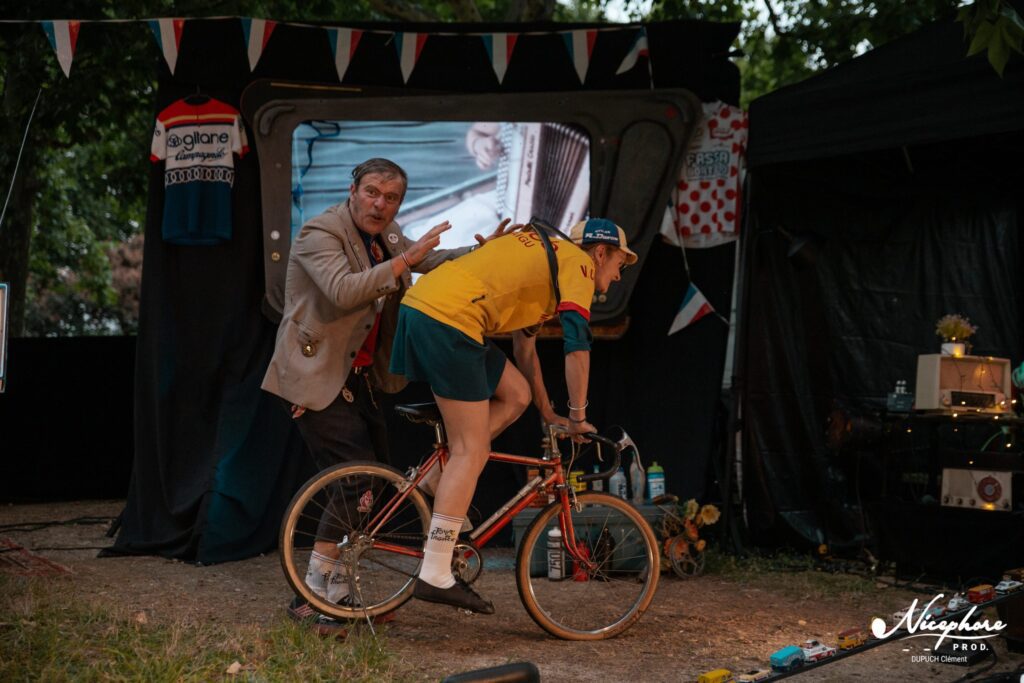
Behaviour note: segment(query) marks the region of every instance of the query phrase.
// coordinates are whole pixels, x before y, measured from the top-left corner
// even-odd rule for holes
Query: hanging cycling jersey
[[[206,245],[220,243],[231,239],[232,227],[231,195],[235,172],[233,154],[243,157],[249,150],[239,111],[223,102],[210,98],[202,98],[202,102],[190,103],[187,98],[174,102],[158,115],[153,136],[150,159],[155,163],[165,159],[165,191],[162,230],[163,238],[168,242],[185,245]]]

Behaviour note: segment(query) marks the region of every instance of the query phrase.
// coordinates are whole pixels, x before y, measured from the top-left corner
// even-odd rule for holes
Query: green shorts
[[[490,399],[496,391],[507,360],[503,352],[490,341],[480,344],[458,329],[437,321],[420,311],[401,304],[392,351],[390,365],[390,373],[404,376],[411,381],[427,382],[435,394],[443,398],[465,401],[481,401]]]

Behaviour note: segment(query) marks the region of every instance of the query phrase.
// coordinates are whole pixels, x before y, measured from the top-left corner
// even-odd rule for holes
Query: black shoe
[[[288,616],[321,636],[342,639],[346,638],[348,633],[347,625],[324,615],[318,613],[303,599],[296,596],[290,604],[287,610]]]
[[[418,599],[430,602],[449,605],[481,614],[493,614],[495,611],[492,603],[484,599],[467,584],[459,578],[455,578],[456,584],[446,589],[439,588],[417,578],[414,588],[413,596]]]

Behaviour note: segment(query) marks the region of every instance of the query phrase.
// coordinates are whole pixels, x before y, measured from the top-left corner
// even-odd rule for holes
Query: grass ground
[[[0,577],[0,681],[145,681],[149,682],[233,680],[246,681],[379,681],[393,678],[394,660],[382,638],[375,640],[367,629],[356,630],[340,648],[333,639],[324,639],[282,617],[269,626],[212,625],[180,622],[150,624],[141,612],[134,615],[74,594],[70,581]]]

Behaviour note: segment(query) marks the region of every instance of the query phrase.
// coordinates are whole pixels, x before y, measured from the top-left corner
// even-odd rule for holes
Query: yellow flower
[[[703,552],[706,546],[706,540],[702,539],[696,542],[696,549],[698,553]]]
[[[717,507],[711,504],[706,504],[700,510],[700,525],[710,525],[716,523],[720,517],[720,512]]]
[[[699,507],[695,499],[688,499],[683,506],[683,514],[684,518],[690,520],[694,519],[697,514]]]
[[[949,314],[940,318],[936,325],[936,333],[947,342],[956,341],[962,341],[967,339],[977,331],[977,326],[970,323],[969,319],[959,314]]]

